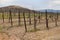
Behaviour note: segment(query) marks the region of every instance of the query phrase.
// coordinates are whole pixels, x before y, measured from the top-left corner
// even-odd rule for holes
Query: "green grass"
[[[9,18],[9,14],[5,13],[4,12],[4,19],[8,19]],[[12,18],[18,18],[18,13],[15,14],[15,17],[13,13],[12,12]],[[29,16],[29,14],[27,13],[25,13],[25,17],[28,18]],[[0,19],[2,19],[3,17],[2,16],[3,14],[1,12],[0,15]],[[21,12],[20,17],[23,18],[23,13],[22,14]],[[34,17],[34,14],[31,14],[31,18]]]
[[[0,33],[2,31],[3,27],[1,25],[0,28]]]
[[[27,31],[29,32],[33,32],[40,31],[40,29],[36,29],[36,31],[33,29]]]
[[[4,13],[4,19],[8,19],[9,17],[9,13],[7,14],[8,13]],[[15,13],[15,17],[13,12],[12,14],[12,18],[18,18],[18,13]],[[25,17],[28,18],[29,17],[29,13],[25,13]],[[35,13],[30,13],[31,18],[35,17],[34,16],[34,14]],[[23,18],[23,13],[20,13],[20,17]],[[2,13],[0,13],[0,19],[2,19]],[[45,17],[45,14],[41,14],[42,17]],[[35,15],[38,16],[40,15],[38,14],[37,12]],[[50,15],[49,13],[48,16]],[[53,15],[55,14],[50,14]]]

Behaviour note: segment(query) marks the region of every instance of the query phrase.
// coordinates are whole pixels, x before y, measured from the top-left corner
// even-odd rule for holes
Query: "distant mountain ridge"
[[[45,12],[47,10],[47,12],[54,12],[55,13],[60,12],[60,10],[48,9],[43,9],[45,10],[38,10],[41,12]]]

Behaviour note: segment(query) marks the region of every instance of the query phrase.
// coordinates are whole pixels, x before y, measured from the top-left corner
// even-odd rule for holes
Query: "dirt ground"
[[[60,40],[60,27],[56,27],[49,30],[38,31],[34,32],[29,32],[25,33],[23,30],[22,32],[23,28],[17,27],[16,28],[12,28],[7,31],[5,29],[5,32],[0,33],[0,40]],[[24,35],[24,36],[23,37],[23,35]]]
[[[42,22],[42,20],[40,24],[37,23],[38,26],[36,26],[37,27],[37,29],[41,29],[35,32],[33,31],[33,32],[25,32],[25,29],[24,26],[13,26],[13,27],[9,28],[10,27],[10,23],[8,23],[8,19],[5,20],[5,23],[2,22],[2,20],[0,20],[0,24],[3,27],[2,32],[0,32],[0,40],[60,40],[60,22],[58,21],[58,26],[55,26],[55,22],[49,22],[49,30],[47,30],[47,28],[45,26],[47,25],[45,25],[45,21]],[[34,25],[27,25],[28,30],[34,30]],[[16,21],[17,19],[13,19],[13,21]],[[18,25],[18,22],[16,22],[16,24]],[[15,22],[14,22],[15,25]],[[28,24],[28,22],[27,23]],[[33,24],[33,22],[32,23]],[[9,29],[8,28],[9,28]]]

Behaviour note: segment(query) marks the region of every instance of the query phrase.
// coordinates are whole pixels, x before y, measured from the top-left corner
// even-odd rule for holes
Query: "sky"
[[[51,9],[60,10],[60,0],[0,0],[0,7],[2,7],[12,5],[22,6],[23,7],[36,10],[49,9]]]

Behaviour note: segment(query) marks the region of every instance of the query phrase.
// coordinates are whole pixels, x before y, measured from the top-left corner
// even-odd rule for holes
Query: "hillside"
[[[1,10],[7,12],[5,11],[11,10],[16,12],[17,10],[24,11],[30,11],[30,9],[18,6],[12,5],[10,6],[0,7],[0,12]]]

